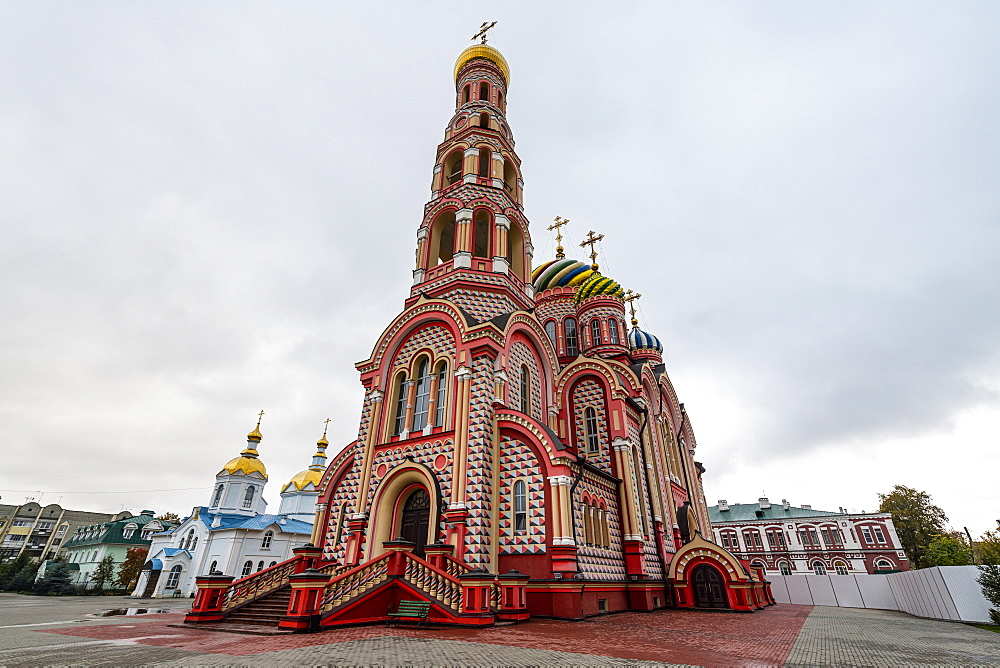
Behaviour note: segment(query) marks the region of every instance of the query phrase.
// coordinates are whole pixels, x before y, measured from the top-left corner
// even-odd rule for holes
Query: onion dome
[[[634,327],[628,334],[629,345],[632,350],[654,350],[659,353],[663,353],[663,346],[659,339],[655,336],[637,328],[639,327]]]
[[[247,447],[241,452],[239,456],[229,461],[217,475],[241,473],[247,476],[257,472],[266,479],[267,475],[264,465],[259,458],[257,446],[262,439],[262,435],[259,430],[260,424],[260,418],[263,414],[262,410],[254,430],[247,435]]]
[[[620,284],[613,279],[604,276],[593,270],[591,275],[578,289],[574,300],[577,304],[591,297],[604,296],[610,296],[623,297],[625,293]]]
[[[508,85],[510,81],[510,72],[508,64],[502,55],[497,49],[485,44],[476,44],[465,49],[459,56],[456,62],[454,73],[454,77],[457,82],[460,71],[470,61],[477,58],[483,58],[492,62],[497,65],[503,74]]]
[[[545,263],[534,269],[532,273],[532,281],[537,292],[556,287],[569,287],[581,285],[595,273],[589,264],[575,260],[565,259],[557,259]]]
[[[329,444],[326,438],[326,428],[323,435],[317,442],[317,451],[314,455],[311,465],[306,469],[298,473],[290,479],[283,489],[288,491],[293,485],[296,490],[303,490],[308,484],[312,483],[314,488],[318,488],[322,479],[326,466],[326,456],[325,451]]]

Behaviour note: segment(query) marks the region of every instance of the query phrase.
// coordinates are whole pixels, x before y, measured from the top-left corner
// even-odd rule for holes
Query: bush
[[[994,609],[989,610],[989,614],[991,621],[994,625],[1000,626],[1000,611]]]
[[[34,592],[39,595],[45,595],[49,594],[60,595],[76,595],[76,589],[72,582],[72,574],[66,563],[60,562],[56,562],[47,567],[44,577],[37,581],[34,586]]]
[[[1000,608],[1000,565],[979,565],[981,573],[977,581],[981,585],[984,596],[997,608]],[[995,609],[991,609],[989,615],[994,624],[1000,625],[1000,610]]]

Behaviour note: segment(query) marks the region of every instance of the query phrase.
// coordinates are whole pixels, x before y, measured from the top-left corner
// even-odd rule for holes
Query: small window
[[[531,403],[530,398],[530,373],[526,365],[522,365],[520,371],[520,398],[520,411],[525,414],[530,413],[530,407]]]
[[[407,397],[407,387],[405,374],[401,373],[398,378],[397,387],[397,396],[393,432],[393,436],[399,436],[404,429]]]
[[[137,525],[133,524],[127,524],[123,531],[123,539],[131,539],[138,527]]]
[[[252,573],[253,565],[252,561],[246,561],[243,566],[241,574],[244,577],[248,576]]]
[[[252,508],[255,492],[255,487],[252,485],[248,486],[243,503],[243,508],[247,509]]]
[[[834,563],[835,570],[837,575],[848,575],[848,568],[844,562],[839,561]]]
[[[826,568],[824,564],[819,561],[813,562],[813,570],[816,575],[826,575]]]
[[[614,345],[619,345],[620,343],[619,332],[616,320],[612,318],[608,320],[608,327],[610,343]]]
[[[515,533],[522,534],[526,532],[527,528],[526,486],[524,480],[517,480],[514,485],[514,527]]]
[[[489,85],[485,82],[481,82],[479,86],[479,100],[489,100]]]
[[[876,559],[875,566],[877,570],[893,570],[895,567],[893,563],[887,559]]]
[[[502,111],[503,107],[503,95],[501,91],[497,91],[497,105]]]
[[[435,411],[435,426],[439,427],[443,427],[444,422],[446,401],[447,381],[447,366],[443,362],[439,367],[437,374],[437,385]]]
[[[553,348],[557,347],[556,335],[557,337],[556,328],[556,324],[554,320],[550,320],[545,323],[545,331],[553,347]]]
[[[564,322],[564,332],[566,343],[566,354],[570,356],[577,356],[579,353],[578,347],[577,324],[575,318],[567,318]]]
[[[490,219],[488,214],[484,211],[480,211],[476,215],[475,221],[474,256],[484,258],[488,257],[489,251],[489,237]]]
[[[266,563],[262,560],[261,560],[258,562],[257,569],[258,572],[264,569],[264,563]]]
[[[213,560],[210,565],[209,572],[210,574],[213,573],[217,572],[218,561]]]
[[[491,177],[491,169],[492,151],[488,148],[483,147],[479,149],[477,175],[483,178],[487,178]]]
[[[177,589],[182,569],[182,566],[178,564],[172,567],[170,571],[165,585],[165,589]]]
[[[271,561],[268,567],[273,567],[277,565],[277,562],[275,561]]]
[[[430,395],[431,376],[429,368],[429,363],[427,358],[423,358],[418,365],[416,390],[413,417],[413,431],[419,431],[424,429],[427,425]]]
[[[792,571],[791,567],[788,562],[779,562],[779,570],[782,575],[792,575]]]
[[[471,93],[471,85],[467,85],[464,87],[462,99],[463,104],[469,102]]]
[[[216,489],[215,494],[213,498],[212,507],[216,507],[220,504],[224,488],[224,484],[219,484]]]
[[[882,529],[880,526],[874,526],[873,529],[875,537],[878,543],[886,543],[886,539]]]
[[[490,118],[488,113],[481,113],[479,119],[479,123],[480,127],[484,128],[489,129],[490,125]]]
[[[270,549],[273,538],[273,531],[269,530],[264,533],[261,544],[261,549]]]
[[[869,544],[873,543],[872,535],[870,529],[867,527],[862,527],[861,529],[865,542]]]
[[[448,185],[454,184],[462,180],[464,167],[464,152],[460,150],[456,150],[446,159],[445,166],[445,171]]]
[[[602,340],[600,323],[599,319],[596,318],[591,321],[591,339],[592,345],[597,346],[602,344]]]
[[[599,450],[599,440],[597,416],[594,408],[588,407],[584,411],[586,445],[588,453],[597,453]]]

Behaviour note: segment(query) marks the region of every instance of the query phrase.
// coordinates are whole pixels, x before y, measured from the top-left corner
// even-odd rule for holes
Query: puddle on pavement
[[[173,610],[160,608],[117,608],[98,613],[94,615],[98,617],[121,616],[131,616],[149,614],[174,612]]]

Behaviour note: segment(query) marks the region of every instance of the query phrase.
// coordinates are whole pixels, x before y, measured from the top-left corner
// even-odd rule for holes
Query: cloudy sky
[[[577,242],[589,228],[605,234],[601,269],[641,294],[643,326],[665,341],[668,371],[692,415],[710,501],[751,502],[761,495],[825,509],[875,510],[878,494],[899,483],[928,491],[956,525],[980,533],[1000,519],[1000,277],[999,3],[991,2],[905,2],[614,3],[506,3],[470,12],[454,3],[226,3],[4,3],[0,8],[0,416],[0,495],[4,504],[36,497],[77,509],[187,512],[207,499],[215,471],[242,448],[259,410],[265,409],[261,453],[271,475],[268,498],[276,510],[279,486],[307,464],[328,416],[333,452],[355,438],[361,395],[353,363],[364,359],[407,295],[416,230],[428,195],[434,152],[453,110],[452,64],[482,20],[500,20],[493,41],[512,65],[509,117],[523,164],[537,260],[550,259],[555,245],[544,228],[555,215],[571,218],[570,237]]]

